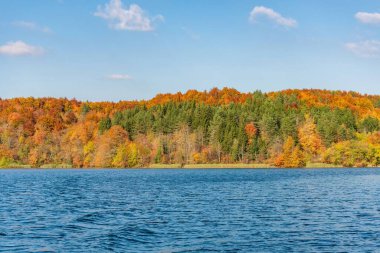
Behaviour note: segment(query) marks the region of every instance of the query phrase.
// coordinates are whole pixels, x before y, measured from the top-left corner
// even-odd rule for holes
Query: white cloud
[[[375,58],[380,57],[380,41],[374,40],[369,40],[365,41],[357,42],[346,43],[345,45],[346,49],[350,51],[358,56],[368,58]]]
[[[251,12],[250,11],[249,21],[254,22],[258,20],[256,19],[260,16],[264,16],[271,20],[277,24],[286,27],[296,27],[297,25],[297,21],[291,18],[286,18],[281,15],[281,14],[276,12],[272,9],[262,6],[255,6]]]
[[[150,17],[141,9],[139,5],[135,4],[131,4],[128,9],[124,8],[121,0],[110,0],[110,2],[103,7],[98,5],[98,10],[93,14],[96,16],[104,19],[109,22],[109,26],[113,29],[119,30],[142,31],[153,31],[154,29],[153,23],[156,21],[163,21],[163,15],[158,15],[154,17]]]
[[[373,13],[363,12],[359,12],[355,14],[355,18],[362,23],[369,24],[380,24],[380,13]]]
[[[45,53],[44,52],[43,48],[35,46],[29,45],[22,41],[11,41],[3,45],[0,46],[0,54],[8,55],[13,56],[32,55],[39,55],[43,53]]]
[[[11,24],[14,26],[19,27],[25,29],[29,29],[27,30],[42,32],[47,33],[51,33],[51,30],[47,27],[40,26],[35,23],[26,21],[16,21]]]
[[[108,79],[115,80],[130,80],[133,78],[129,75],[123,74],[112,74],[108,76]]]

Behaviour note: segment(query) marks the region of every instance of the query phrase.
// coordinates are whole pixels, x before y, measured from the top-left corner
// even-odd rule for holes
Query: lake
[[[151,170],[147,169],[125,170],[29,170],[0,170],[0,251],[20,252],[205,252],[305,252],[374,251],[380,249],[380,170],[374,169],[261,169]]]

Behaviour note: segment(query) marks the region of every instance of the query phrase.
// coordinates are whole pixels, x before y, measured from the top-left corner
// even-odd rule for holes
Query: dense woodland
[[[0,167],[44,166],[73,167],[146,167],[152,164],[194,164],[263,163],[281,167],[304,167],[308,163],[322,163],[346,166],[380,166],[380,96],[363,95],[353,92],[318,90],[286,90],[278,92],[264,93],[257,91],[250,93],[241,93],[234,89],[226,88],[220,90],[215,88],[209,91],[202,92],[191,90],[185,93],[167,94],[160,94],[148,101],[96,102],[83,102],[75,100],[51,98],[26,98],[0,99]]]

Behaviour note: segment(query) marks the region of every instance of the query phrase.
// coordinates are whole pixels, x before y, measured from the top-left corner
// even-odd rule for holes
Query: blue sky
[[[41,0],[37,1],[21,0],[0,0],[0,97],[5,98],[24,96],[42,97],[46,96],[76,98],[82,100],[113,100],[149,99],[158,93],[185,91],[189,89],[207,90],[213,87],[232,87],[242,91],[264,90],[269,91],[291,88],[317,88],[351,90],[373,94],[380,94],[380,0],[333,0],[329,1],[309,0],[270,1],[240,0],[134,0]]]

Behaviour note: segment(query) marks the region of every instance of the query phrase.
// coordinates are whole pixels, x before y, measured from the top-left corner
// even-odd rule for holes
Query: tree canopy
[[[0,166],[5,167],[11,164],[28,164],[37,167],[48,164],[66,164],[76,167],[143,167],[153,163],[173,164],[222,163],[265,163],[283,167],[303,167],[309,162],[324,162],[332,164],[348,166],[380,166],[380,109],[379,104],[380,96],[364,95],[355,92],[316,90],[286,90],[278,92],[263,93],[259,91],[244,94],[232,88],[214,89],[207,91],[190,90],[186,93],[160,94],[150,100],[142,101],[101,102],[84,102],[62,98],[17,98],[0,100]]]

